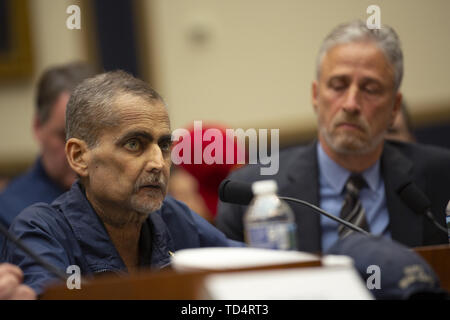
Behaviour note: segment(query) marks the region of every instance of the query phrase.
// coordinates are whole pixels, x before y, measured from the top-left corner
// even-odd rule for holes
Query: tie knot
[[[361,189],[367,186],[367,184],[365,180],[361,174],[352,174],[347,181],[346,185],[346,189],[348,193],[349,192],[353,194],[358,195]]]

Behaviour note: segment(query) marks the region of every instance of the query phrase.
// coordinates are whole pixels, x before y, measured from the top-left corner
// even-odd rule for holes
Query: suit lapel
[[[406,184],[413,181],[413,163],[400,152],[388,143],[385,144],[381,162],[381,166],[382,174],[385,186],[386,201],[389,214],[389,227],[392,238],[408,246],[412,247],[421,245],[422,241],[423,216],[415,213],[407,207],[398,195],[398,190]],[[414,181],[421,187],[425,187],[420,185],[419,181]]]
[[[297,151],[295,156],[290,159],[291,163],[286,167],[291,168],[287,174],[286,183],[280,186],[280,195],[297,198],[319,206],[319,196],[318,167],[316,147],[317,142],[315,142]],[[299,204],[289,203],[294,212],[297,225],[298,238],[297,236],[299,251],[321,252],[321,238],[320,217],[318,213],[309,208]]]
[[[385,191],[390,223],[389,228],[393,239],[411,247],[422,245],[423,231],[423,216],[415,213],[407,207],[398,195],[398,190],[407,183],[413,181],[413,163],[399,151],[388,143],[385,143],[381,164],[382,174],[385,186]],[[279,186],[280,195],[297,198],[318,206],[320,202],[319,177],[316,142],[296,151],[295,156],[290,159],[286,182]],[[319,213],[299,204],[289,203],[294,212],[298,230],[298,245],[300,251],[321,252],[321,230]],[[423,181],[414,181],[423,190],[425,186]]]

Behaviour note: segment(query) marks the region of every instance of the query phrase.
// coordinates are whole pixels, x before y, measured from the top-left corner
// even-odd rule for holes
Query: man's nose
[[[164,166],[165,162],[164,156],[162,151],[158,144],[153,144],[147,153],[146,166],[146,170],[149,171],[161,171]]]
[[[360,96],[359,88],[356,86],[350,86],[348,90],[347,91],[344,102],[343,107],[344,110],[350,113],[355,113],[360,111],[360,99],[359,94]]]

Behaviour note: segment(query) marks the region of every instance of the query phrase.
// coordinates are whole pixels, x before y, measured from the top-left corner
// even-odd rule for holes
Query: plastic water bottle
[[[253,194],[255,195],[248,208],[244,216],[245,238],[247,244],[251,247],[286,250],[297,250],[296,239],[296,226],[293,213],[290,207],[282,200],[277,195],[277,185],[275,180],[265,180],[253,183],[252,188]]]
[[[446,208],[446,221],[448,236],[449,244],[450,242],[450,201],[449,201]]]

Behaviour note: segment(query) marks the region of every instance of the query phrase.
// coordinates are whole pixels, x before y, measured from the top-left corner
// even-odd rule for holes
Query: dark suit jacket
[[[441,225],[445,225],[445,209],[450,198],[450,151],[445,149],[417,144],[409,144],[390,141],[386,141],[381,159],[381,173],[384,180],[389,218],[389,228],[392,238],[410,247],[444,243],[448,243],[448,239],[444,232],[438,230],[425,216],[414,212],[401,200],[397,190],[409,182],[414,182],[425,193],[432,203],[431,209],[436,219]],[[316,142],[306,146],[287,149],[280,153],[280,171],[274,176],[261,176],[259,165],[249,165],[232,173],[229,178],[236,181],[249,182],[267,179],[275,179],[278,184],[278,195],[294,197],[311,203],[318,206],[320,202],[319,182],[319,171],[317,157]],[[321,252],[321,237],[320,218],[318,213],[307,207],[297,204],[289,203],[294,212],[298,231],[297,238],[300,251]],[[247,207],[220,202],[216,222],[216,226],[232,239],[244,241],[242,217]]]

